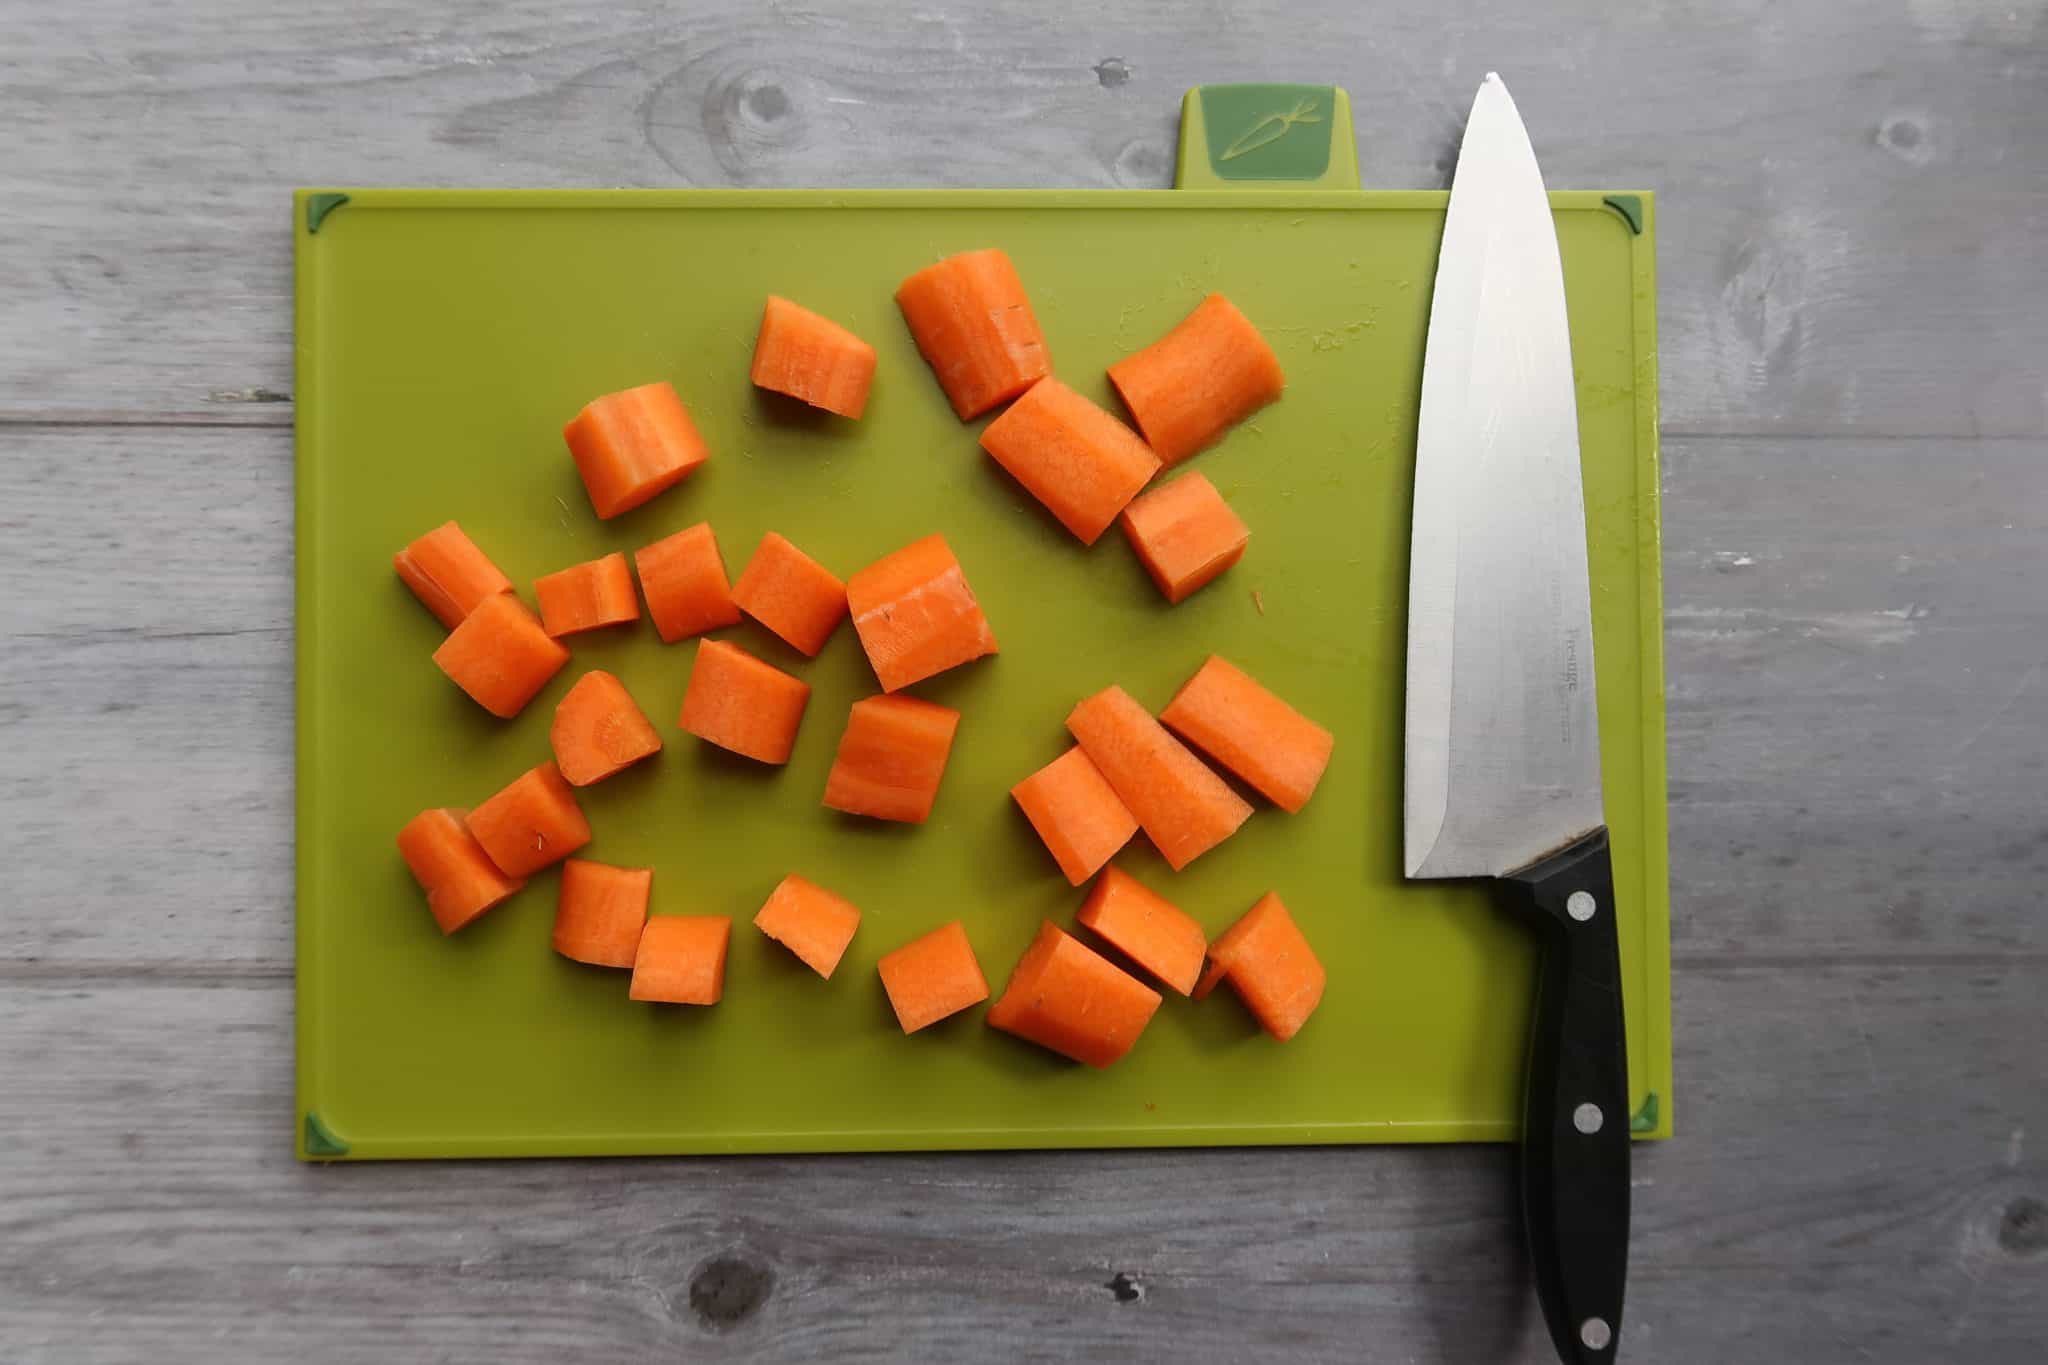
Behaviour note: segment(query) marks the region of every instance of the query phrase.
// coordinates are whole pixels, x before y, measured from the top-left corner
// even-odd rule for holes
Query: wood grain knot
[[[773,1272],[765,1266],[740,1256],[721,1256],[706,1262],[692,1277],[689,1294],[691,1308],[705,1325],[720,1330],[734,1328],[756,1313],[771,1295],[774,1284]]]
[[[1127,1273],[1119,1271],[1104,1285],[1112,1294],[1116,1302],[1125,1305],[1142,1301],[1145,1291],[1141,1281]]]
[[[2014,1255],[2031,1257],[2048,1249],[2048,1205],[2030,1196],[2023,1196],[2012,1201],[2006,1208],[2000,1221],[1998,1236],[2000,1246]]]

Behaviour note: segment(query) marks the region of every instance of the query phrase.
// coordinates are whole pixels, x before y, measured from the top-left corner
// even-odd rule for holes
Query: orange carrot
[[[706,639],[700,643],[687,687],[680,718],[681,727],[699,738],[746,757],[773,764],[787,763],[810,692],[808,685],[727,642]]]
[[[733,597],[723,558],[709,523],[700,523],[641,548],[634,557],[650,615],[663,642],[672,643],[714,629],[737,624],[742,618]]]
[[[1115,418],[1053,377],[1042,378],[983,430],[980,445],[1082,542],[1091,545],[1161,466],[1158,459],[1137,436]]]
[[[1232,426],[1280,396],[1286,379],[1272,350],[1254,326],[1223,295],[1211,294],[1161,340],[1109,367],[1108,374],[1155,454],[1170,466],[1215,442]]]
[[[593,669],[578,680],[558,704],[550,734],[551,746],[563,777],[574,786],[589,786],[659,751],[662,746],[658,733],[615,675]]]
[[[949,257],[910,276],[897,288],[896,299],[919,349],[931,367],[956,414],[963,420],[974,418],[1025,390],[1051,370],[1046,344],[1018,274],[1005,252],[986,248]]]
[[[1007,989],[987,1015],[989,1025],[1094,1067],[1106,1068],[1128,1052],[1160,1004],[1160,995],[1047,921],[1009,979]]]
[[[884,690],[890,693],[952,667],[998,651],[997,642],[960,565],[942,536],[932,535],[893,552],[854,574],[847,584],[848,603],[861,642]]]
[[[793,397],[808,404],[856,420],[864,411],[876,365],[875,348],[843,327],[782,297],[770,295],[766,302],[749,376],[756,386]]]
[[[615,552],[598,559],[578,564],[535,580],[535,591],[546,633],[554,637],[639,620],[640,608],[624,553]]]
[[[1326,972],[1277,894],[1269,892],[1209,947],[1210,964],[1193,994],[1201,999],[1220,981],[1226,979],[1269,1034],[1282,1043],[1292,1038],[1319,1005],[1326,985]]]
[[[473,699],[493,714],[502,718],[515,717],[569,659],[569,651],[546,633],[537,617],[516,596],[506,593],[489,597],[460,622],[433,654],[434,662]]]
[[[829,980],[860,923],[862,913],[852,902],[792,872],[778,884],[753,920],[756,927],[769,937],[781,943],[820,976]]]
[[[1185,996],[1197,983],[1207,945],[1200,923],[1118,867],[1109,867],[1091,890],[1076,918],[1161,983]]]
[[[429,908],[444,935],[451,934],[521,889],[524,881],[503,875],[465,825],[467,811],[443,808],[423,811],[406,824],[397,837],[397,846],[417,882],[426,893]]]
[[[1334,742],[1332,733],[1303,715],[1225,659],[1213,655],[1174,696],[1159,716],[1163,723],[1288,812],[1298,812],[1312,795],[1328,764]]]
[[[653,869],[620,867],[573,858],[564,862],[552,940],[554,951],[568,958],[591,965],[618,968],[633,968],[647,915]]]
[[[1079,886],[1098,871],[1135,833],[1139,824],[1086,754],[1077,745],[1011,788],[1011,793],[1072,885]]]
[[[880,695],[854,702],[828,780],[822,804],[848,813],[911,823],[924,823],[933,807],[960,718],[958,710],[907,696]]]
[[[708,449],[674,388],[664,380],[593,399],[564,429],[564,435],[597,515],[606,520],[640,505],[684,479],[708,458]]]
[[[452,519],[416,539],[393,556],[395,571],[416,596],[448,629],[453,629],[485,598],[512,590],[512,582],[477,547]]]
[[[1170,603],[1178,603],[1237,563],[1247,546],[1249,530],[1202,473],[1190,473],[1138,497],[1122,512],[1121,525],[1149,575]]]
[[[649,918],[640,936],[628,996],[635,1001],[699,1005],[716,1005],[722,996],[731,922],[727,916],[663,916]]]
[[[780,534],[767,533],[731,592],[737,606],[803,654],[815,657],[847,613],[846,584]]]
[[[882,956],[877,966],[886,992],[904,1033],[911,1034],[988,998],[989,988],[961,923],[956,920]]]
[[[1251,813],[1251,808],[1122,689],[1113,686],[1078,704],[1068,716],[1066,726],[1171,866],[1177,871],[1233,833]]]
[[[509,877],[523,877],[568,857],[591,840],[591,828],[553,761],[530,769],[470,812],[465,823],[494,864]]]

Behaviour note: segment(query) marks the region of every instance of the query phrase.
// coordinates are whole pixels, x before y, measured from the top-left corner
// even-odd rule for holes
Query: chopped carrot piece
[[[782,764],[789,758],[810,692],[808,685],[727,642],[706,639],[700,643],[687,687],[680,718],[681,728],[708,742],[763,763]]]
[[[637,550],[634,559],[650,615],[663,642],[670,643],[740,622],[740,611],[734,600],[723,558],[709,523],[699,523]]]
[[[1248,529],[1205,476],[1192,472],[1136,498],[1123,512],[1121,522],[1126,535],[1150,576],[1169,602],[1177,604],[1239,562],[1248,543]]]
[[[1210,964],[1193,994],[1201,999],[1220,981],[1226,979],[1272,1038],[1284,1042],[1292,1038],[1319,1005],[1326,985],[1326,972],[1280,898],[1268,892],[1209,948]]]
[[[1160,1005],[1161,996],[1051,923],[1046,921],[1010,978],[1006,991],[986,1016],[992,1026],[1096,1068],[1106,1068],[1127,1053]]]
[[[1233,833],[1250,814],[1252,808],[1121,688],[1113,686],[1075,706],[1066,726],[1171,866],[1177,871]]]
[[[959,664],[998,652],[997,642],[959,563],[942,536],[934,534],[895,551],[854,574],[847,584],[847,597],[858,635],[884,690],[890,693]]]
[[[592,831],[571,790],[552,761],[530,769],[470,812],[465,823],[494,864],[509,877],[523,877],[568,857],[590,841]]]
[[[573,858],[564,862],[552,940],[554,950],[567,958],[592,965],[617,968],[633,968],[647,915],[653,871],[647,868],[625,868]]]
[[[769,937],[781,943],[820,976],[829,980],[860,923],[861,911],[850,901],[792,872],[778,884],[753,920],[756,927]]]
[[[564,435],[597,515],[605,520],[639,506],[684,479],[708,458],[708,449],[671,383],[657,382],[598,397],[565,426]]]
[[[1077,745],[1012,787],[1011,793],[1072,885],[1079,886],[1096,873],[1136,832],[1139,823],[1086,754]]]
[[[738,607],[806,656],[816,656],[847,613],[846,584],[780,534],[767,533],[731,592]]]
[[[578,680],[558,704],[550,734],[551,746],[562,775],[573,786],[589,786],[661,750],[662,744],[658,733],[614,674],[593,669]]]
[[[516,596],[506,592],[487,599],[461,621],[432,655],[436,664],[473,699],[493,714],[502,718],[515,717],[569,659],[569,651],[546,633],[540,621]]]
[[[1155,979],[1184,996],[1197,984],[1207,946],[1206,936],[1196,920],[1120,868],[1110,866],[1097,881],[1076,918]]]
[[[854,702],[828,780],[822,804],[848,813],[911,823],[922,823],[928,818],[940,786],[961,714],[946,706],[906,696],[879,695]]]
[[[1091,545],[1160,468],[1160,461],[1136,434],[1104,410],[1053,377],[1042,378],[983,430],[980,445],[1082,542]]]
[[[877,966],[886,992],[904,1033],[911,1034],[988,998],[990,991],[961,922],[954,921],[882,956]]]
[[[813,406],[855,420],[863,414],[878,359],[874,347],[837,323],[779,296],[770,295],[766,302],[749,375],[756,386],[793,397]]]
[[[1163,723],[1288,812],[1299,812],[1313,793],[1327,767],[1334,744],[1332,733],[1303,715],[1231,663],[1213,655],[1170,701],[1159,717]]]
[[[525,881],[503,874],[466,827],[464,810],[443,808],[423,811],[404,826],[397,838],[397,846],[417,882],[426,893],[429,908],[444,935],[451,934],[521,889]]]
[[[1003,250],[985,249],[953,255],[908,277],[899,287],[895,297],[919,349],[931,367],[957,416],[969,420],[1014,397],[1051,371],[1045,341],[1015,267]]]
[[[399,577],[446,628],[453,629],[485,598],[512,591],[512,582],[479,550],[457,523],[451,520],[419,537],[392,557]]]
[[[1286,380],[1276,357],[1256,328],[1222,294],[1210,294],[1162,339],[1109,367],[1108,373],[1154,453],[1169,466],[1216,442],[1231,426],[1280,397]]]
[[[640,936],[628,996],[635,1001],[698,1005],[715,1005],[722,997],[731,921],[727,916],[662,916],[649,917]]]
[[[543,625],[549,635],[555,637],[638,620],[641,611],[624,553],[615,552],[598,559],[578,564],[536,580],[535,589]]]

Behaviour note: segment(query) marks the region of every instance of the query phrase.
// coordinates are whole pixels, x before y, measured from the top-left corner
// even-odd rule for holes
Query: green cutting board
[[[1400,862],[1404,613],[1414,425],[1443,194],[1281,191],[1045,192],[460,192],[350,189],[298,195],[298,1143],[302,1157],[346,1158],[1473,1140],[1513,1138],[1533,973],[1530,935],[1474,885],[1404,882]],[[1235,838],[1175,875],[1140,837],[1117,860],[1218,933],[1268,889],[1281,892],[1329,970],[1325,1003],[1294,1042],[1273,1044],[1226,991],[1198,1004],[1170,995],[1133,1053],[1108,1072],[1079,1067],[985,1027],[980,1007],[908,1038],[897,1030],[874,968],[881,953],[957,917],[997,990],[1042,918],[1070,926],[1079,901],[1006,793],[1068,745],[1062,719],[1077,698],[1116,682],[1155,708],[1213,651],[1231,658],[1336,733],[1335,756],[1316,798],[1296,817],[1264,805]],[[818,804],[849,704],[877,687],[850,627],[809,662],[751,624],[721,633],[805,678],[815,690],[790,764],[766,768],[703,745],[675,725],[695,645],[662,646],[648,624],[573,637],[573,662],[512,722],[487,716],[430,662],[443,633],[390,570],[392,551],[454,517],[528,595],[535,576],[709,519],[735,574],[764,532],[779,530],[842,576],[933,530],[953,544],[1001,642],[1001,653],[913,689],[965,713],[934,816],[923,828],[862,821]],[[1116,411],[1104,366],[1159,336],[1207,291],[1224,291],[1269,337],[1289,376],[1286,397],[1195,460],[1253,529],[1243,563],[1180,607],[1166,606],[1116,532],[1083,549],[995,466],[950,412],[894,310],[894,283],[945,253],[1000,244],[1028,284],[1060,376]],[[1671,1118],[1651,201],[1554,194],[1578,371],[1608,812],[1614,839],[1636,1129],[1667,1134]],[[734,917],[725,1000],[708,1010],[630,1002],[626,974],[574,964],[550,951],[554,872],[450,939],[440,936],[392,841],[422,807],[474,804],[546,757],[553,706],[585,668],[618,674],[664,733],[659,758],[584,792],[596,860],[655,867],[653,911]],[[673,381],[707,438],[713,459],[679,488],[610,523],[592,516],[559,427],[593,395],[657,379]],[[773,290],[853,327],[881,353],[871,404],[858,424],[812,413],[750,387],[747,366],[763,297]],[[748,923],[771,886],[794,869],[854,899],[865,918],[836,975],[823,982]]]

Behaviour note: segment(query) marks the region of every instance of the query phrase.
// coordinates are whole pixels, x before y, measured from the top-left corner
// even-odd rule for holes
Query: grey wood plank
[[[1097,1359],[1539,1362],[1549,1358],[1517,1255],[1507,1148],[1453,1148],[297,1166],[290,1158],[289,990],[126,983],[49,989],[0,986],[0,1355],[13,1362],[464,1359],[504,1360]],[[1679,980],[1680,1137],[1636,1152],[1636,1246],[1627,1331],[1633,1358],[1680,1365],[1766,1358],[1821,1364],[2029,1359],[2048,1330],[2048,1166],[2041,1155],[2048,1114],[2035,1047],[2048,1017],[2033,968],[1935,966],[1683,974]],[[755,1311],[740,1313],[753,1274],[773,1280]]]
[[[2048,870],[2048,821],[2039,802],[2048,719],[2048,645],[2040,631],[2040,585],[2048,579],[2048,442],[1675,439],[1666,443],[1667,652],[1675,950],[1682,969],[1757,955],[1825,960],[2048,952],[2048,926],[2026,910]],[[52,428],[13,431],[0,479],[0,713],[0,845],[21,911],[0,918],[0,962],[92,973],[120,964],[180,971],[285,971],[291,959],[292,707],[289,434],[278,430]]]
[[[287,188],[299,183],[1164,186],[1170,178],[1177,97],[1199,82],[1296,76],[1339,81],[1352,90],[1369,184],[1442,186],[1470,90],[1490,65],[1510,76],[1554,184],[1652,187],[1662,191],[1661,319],[1666,423],[1673,432],[2048,435],[2048,252],[2041,249],[2048,183],[2048,5],[1941,0],[1904,7],[1782,6],[1763,0],[1618,13],[1590,0],[1535,7],[1490,0],[1450,18],[1423,0],[1373,7],[1246,0],[1222,19],[1191,22],[1182,4],[889,7],[824,12],[725,0],[674,11],[539,2],[278,8],[256,0],[200,5],[0,6],[0,123],[9,129],[0,194],[0,417],[288,422],[291,381]]]

